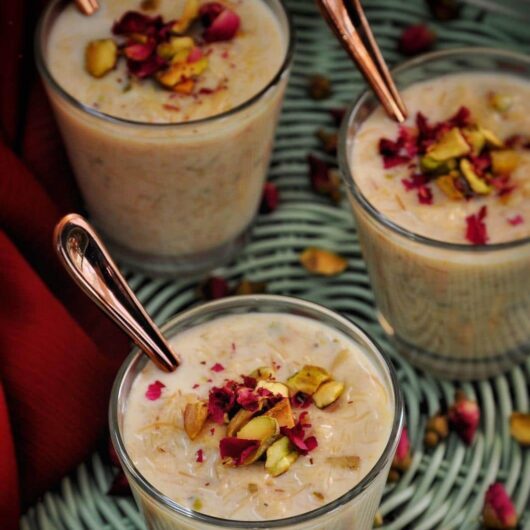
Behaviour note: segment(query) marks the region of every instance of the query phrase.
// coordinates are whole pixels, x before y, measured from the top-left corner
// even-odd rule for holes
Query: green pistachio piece
[[[306,365],[287,380],[287,384],[293,393],[302,392],[309,395],[313,395],[317,390],[321,384],[331,379],[330,374],[324,369],[318,366]]]
[[[472,189],[475,193],[485,195],[489,194],[492,190],[491,186],[489,185],[475,173],[473,166],[470,161],[466,159],[462,159],[460,163],[460,168],[464,177]]]
[[[472,154],[477,155],[481,152],[484,147],[486,143],[486,139],[482,130],[475,126],[471,126],[462,129],[461,131],[466,140],[471,147]]]
[[[443,135],[438,142],[432,145],[426,154],[433,159],[439,161],[444,161],[463,156],[469,153],[471,149],[463,135],[458,128],[455,127]]]
[[[287,397],[279,402],[273,407],[265,413],[266,416],[270,416],[276,419],[280,427],[285,427],[290,428],[294,427],[295,423],[289,398]]]
[[[289,397],[289,389],[285,384],[277,382],[267,381],[262,380],[257,383],[256,389],[263,388],[269,391],[274,395],[280,395],[284,397]]]
[[[286,472],[297,459],[298,457],[298,453],[288,438],[284,436],[273,443],[267,450],[265,467],[268,473],[274,477],[278,476]]]
[[[256,450],[244,463],[244,465],[248,465],[259,459],[264,452],[271,446],[276,439],[279,433],[279,425],[276,419],[269,416],[262,415],[252,419],[238,431],[237,436],[239,438],[249,440],[256,440],[260,441],[260,445]]]
[[[258,410],[254,411],[247,410],[242,408],[234,415],[230,421],[227,426],[226,436],[230,437],[234,436],[258,413],[261,408],[261,403]]]
[[[491,107],[498,112],[503,113],[509,110],[513,103],[513,99],[510,95],[506,94],[501,94],[493,92],[488,95],[488,101]]]
[[[487,145],[493,148],[496,148],[500,149],[504,147],[504,143],[491,131],[487,129],[481,128],[481,131],[485,138]]]
[[[100,39],[89,42],[85,50],[85,63],[86,69],[90,75],[96,78],[101,78],[114,68],[116,64],[118,55],[118,49],[116,43],[111,39]]]
[[[456,159],[451,159],[444,161],[439,161],[435,159],[428,155],[424,155],[420,160],[420,167],[423,173],[427,173],[436,175],[441,174],[447,173],[456,167],[457,163]]]
[[[273,378],[275,373],[273,369],[265,366],[266,367],[260,367],[252,371],[249,375],[259,381],[264,380],[268,380]]]
[[[336,401],[340,396],[343,392],[345,387],[343,383],[336,381],[329,381],[322,384],[318,389],[312,396],[314,404],[319,408],[324,408],[330,405]]]

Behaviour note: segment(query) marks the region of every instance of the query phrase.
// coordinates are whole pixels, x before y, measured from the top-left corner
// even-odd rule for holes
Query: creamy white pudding
[[[56,2],[51,5],[40,27],[41,69],[86,206],[94,223],[108,240],[116,256],[132,266],[154,273],[199,272],[229,258],[239,246],[257,211],[272,148],[274,134],[288,74],[289,26],[282,5],[276,0],[246,0],[215,2],[184,0],[162,0],[153,3],[156,9],[142,10],[146,3],[139,0],[102,0],[100,10],[91,17],[82,16],[71,2],[61,10]],[[237,31],[213,39],[208,32],[216,25],[218,11]],[[189,5],[196,8],[188,29],[175,31]],[[112,57],[98,55],[103,50]]]
[[[133,381],[124,410],[122,434],[128,457],[136,468],[155,489],[184,508],[228,520],[245,521],[266,521],[296,516],[321,508],[349,491],[367,475],[381,458],[389,441],[395,418],[395,398],[386,378],[364,349],[344,334],[328,326],[307,318],[279,313],[249,313],[222,317],[181,332],[170,340],[184,362],[173,374],[162,373],[149,362]],[[269,387],[280,401],[279,389],[266,385],[283,383],[289,388],[292,418],[295,424],[304,423],[303,437],[310,448],[306,455],[291,443],[289,451],[298,453],[280,475],[269,467],[269,450],[261,459],[247,465],[236,465],[224,456],[221,446],[228,435],[239,437],[255,418],[263,418],[274,405],[270,403],[231,433],[235,410],[227,411],[226,421],[217,422],[211,405],[220,388],[230,387],[232,381],[248,384],[248,379],[241,376],[257,377],[257,387]],[[320,523],[314,522],[311,528],[326,529],[362,530],[371,528],[390,464],[389,459],[365,492],[347,509]],[[299,395],[295,398],[297,379],[291,377],[309,366],[328,374],[332,381],[317,382],[313,397]],[[153,528],[172,528],[170,515],[157,509],[141,491],[137,491],[132,481],[133,490]],[[208,417],[194,439],[190,438],[185,418],[187,407],[202,400],[207,403]],[[319,390],[327,383],[341,387],[332,402],[319,400]],[[273,438],[277,441],[285,436],[283,418],[277,418],[281,429]],[[251,373],[260,367],[261,376]],[[237,401],[235,409],[241,411]]]
[[[530,84],[525,78],[503,73],[480,72],[452,74],[426,79],[425,65],[436,67],[438,59],[442,71],[451,60],[459,61],[456,50],[401,71],[405,79],[424,79],[402,90],[410,118],[400,128],[378,108],[360,121],[359,115],[350,116],[342,164],[382,324],[404,355],[417,365],[438,375],[461,379],[475,379],[496,374],[523,359],[530,346],[530,246],[526,240],[530,234],[530,118],[527,111]],[[511,72],[510,58],[505,58],[506,70]]]

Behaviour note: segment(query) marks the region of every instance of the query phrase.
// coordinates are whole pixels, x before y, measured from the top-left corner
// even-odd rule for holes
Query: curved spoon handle
[[[115,322],[126,332],[129,336],[150,358],[159,368],[167,372],[173,371],[179,366],[179,360],[158,328],[129,287],[110,256],[104,245],[91,226],[83,217],[77,214],[68,214],[55,226],[54,237],[56,251],[63,265],[81,289]]]

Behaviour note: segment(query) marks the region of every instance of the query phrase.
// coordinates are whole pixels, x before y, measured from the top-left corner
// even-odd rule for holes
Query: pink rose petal
[[[224,366],[223,365],[219,363],[215,363],[211,368],[211,371],[217,372],[217,373],[225,370]]]
[[[149,385],[145,395],[146,398],[152,401],[157,400],[161,397],[162,390],[166,385],[161,382],[157,380],[153,383]]]
[[[226,462],[237,466],[242,464],[251,456],[253,452],[257,450],[260,444],[259,440],[250,440],[234,437],[226,437],[221,439],[219,447],[222,460]]]
[[[522,215],[518,214],[511,217],[507,218],[508,223],[513,226],[516,226],[522,224],[524,221],[524,219]]]

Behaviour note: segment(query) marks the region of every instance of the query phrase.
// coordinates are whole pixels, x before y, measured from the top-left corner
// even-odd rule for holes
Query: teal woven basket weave
[[[503,482],[521,516],[520,529],[530,530],[530,450],[524,450],[510,436],[508,418],[513,410],[530,412],[530,360],[505,375],[478,383],[461,385],[467,394],[480,402],[482,416],[480,429],[472,446],[467,448],[454,434],[431,451],[426,451],[422,441],[427,418],[453,401],[455,384],[436,380],[415,370],[389,346],[377,322],[373,298],[349,207],[345,204],[336,206],[313,192],[309,184],[306,157],[310,151],[325,159],[314,133],[320,127],[331,129],[336,127],[328,110],[349,104],[363,87],[362,79],[318,15],[313,0],[287,0],[297,30],[297,46],[293,73],[279,127],[270,176],[281,192],[281,206],[273,213],[259,217],[250,243],[236,262],[215,272],[235,285],[242,277],[267,283],[267,293],[289,294],[318,302],[348,315],[374,335],[387,350],[397,369],[406,405],[406,414],[413,455],[412,465],[397,483],[387,485],[380,509],[386,530],[413,529],[473,530],[480,527],[480,514],[486,489],[494,480]],[[476,45],[530,52],[530,2],[526,0],[466,0],[458,18],[448,22],[433,21],[424,0],[365,0],[367,14],[386,59],[391,63],[402,61],[395,44],[404,26],[426,20],[437,33],[437,48]],[[96,453],[71,476],[64,479],[57,490],[49,493],[21,519],[21,530],[146,530],[133,499],[106,496],[114,473]],[[197,301],[195,282],[154,279],[131,273],[128,277],[130,284],[157,322],[161,323]],[[349,269],[339,277],[321,279],[310,275],[299,265],[298,255],[309,245],[330,249],[348,258]],[[317,103],[307,97],[307,77],[320,72],[333,80],[333,96]]]

